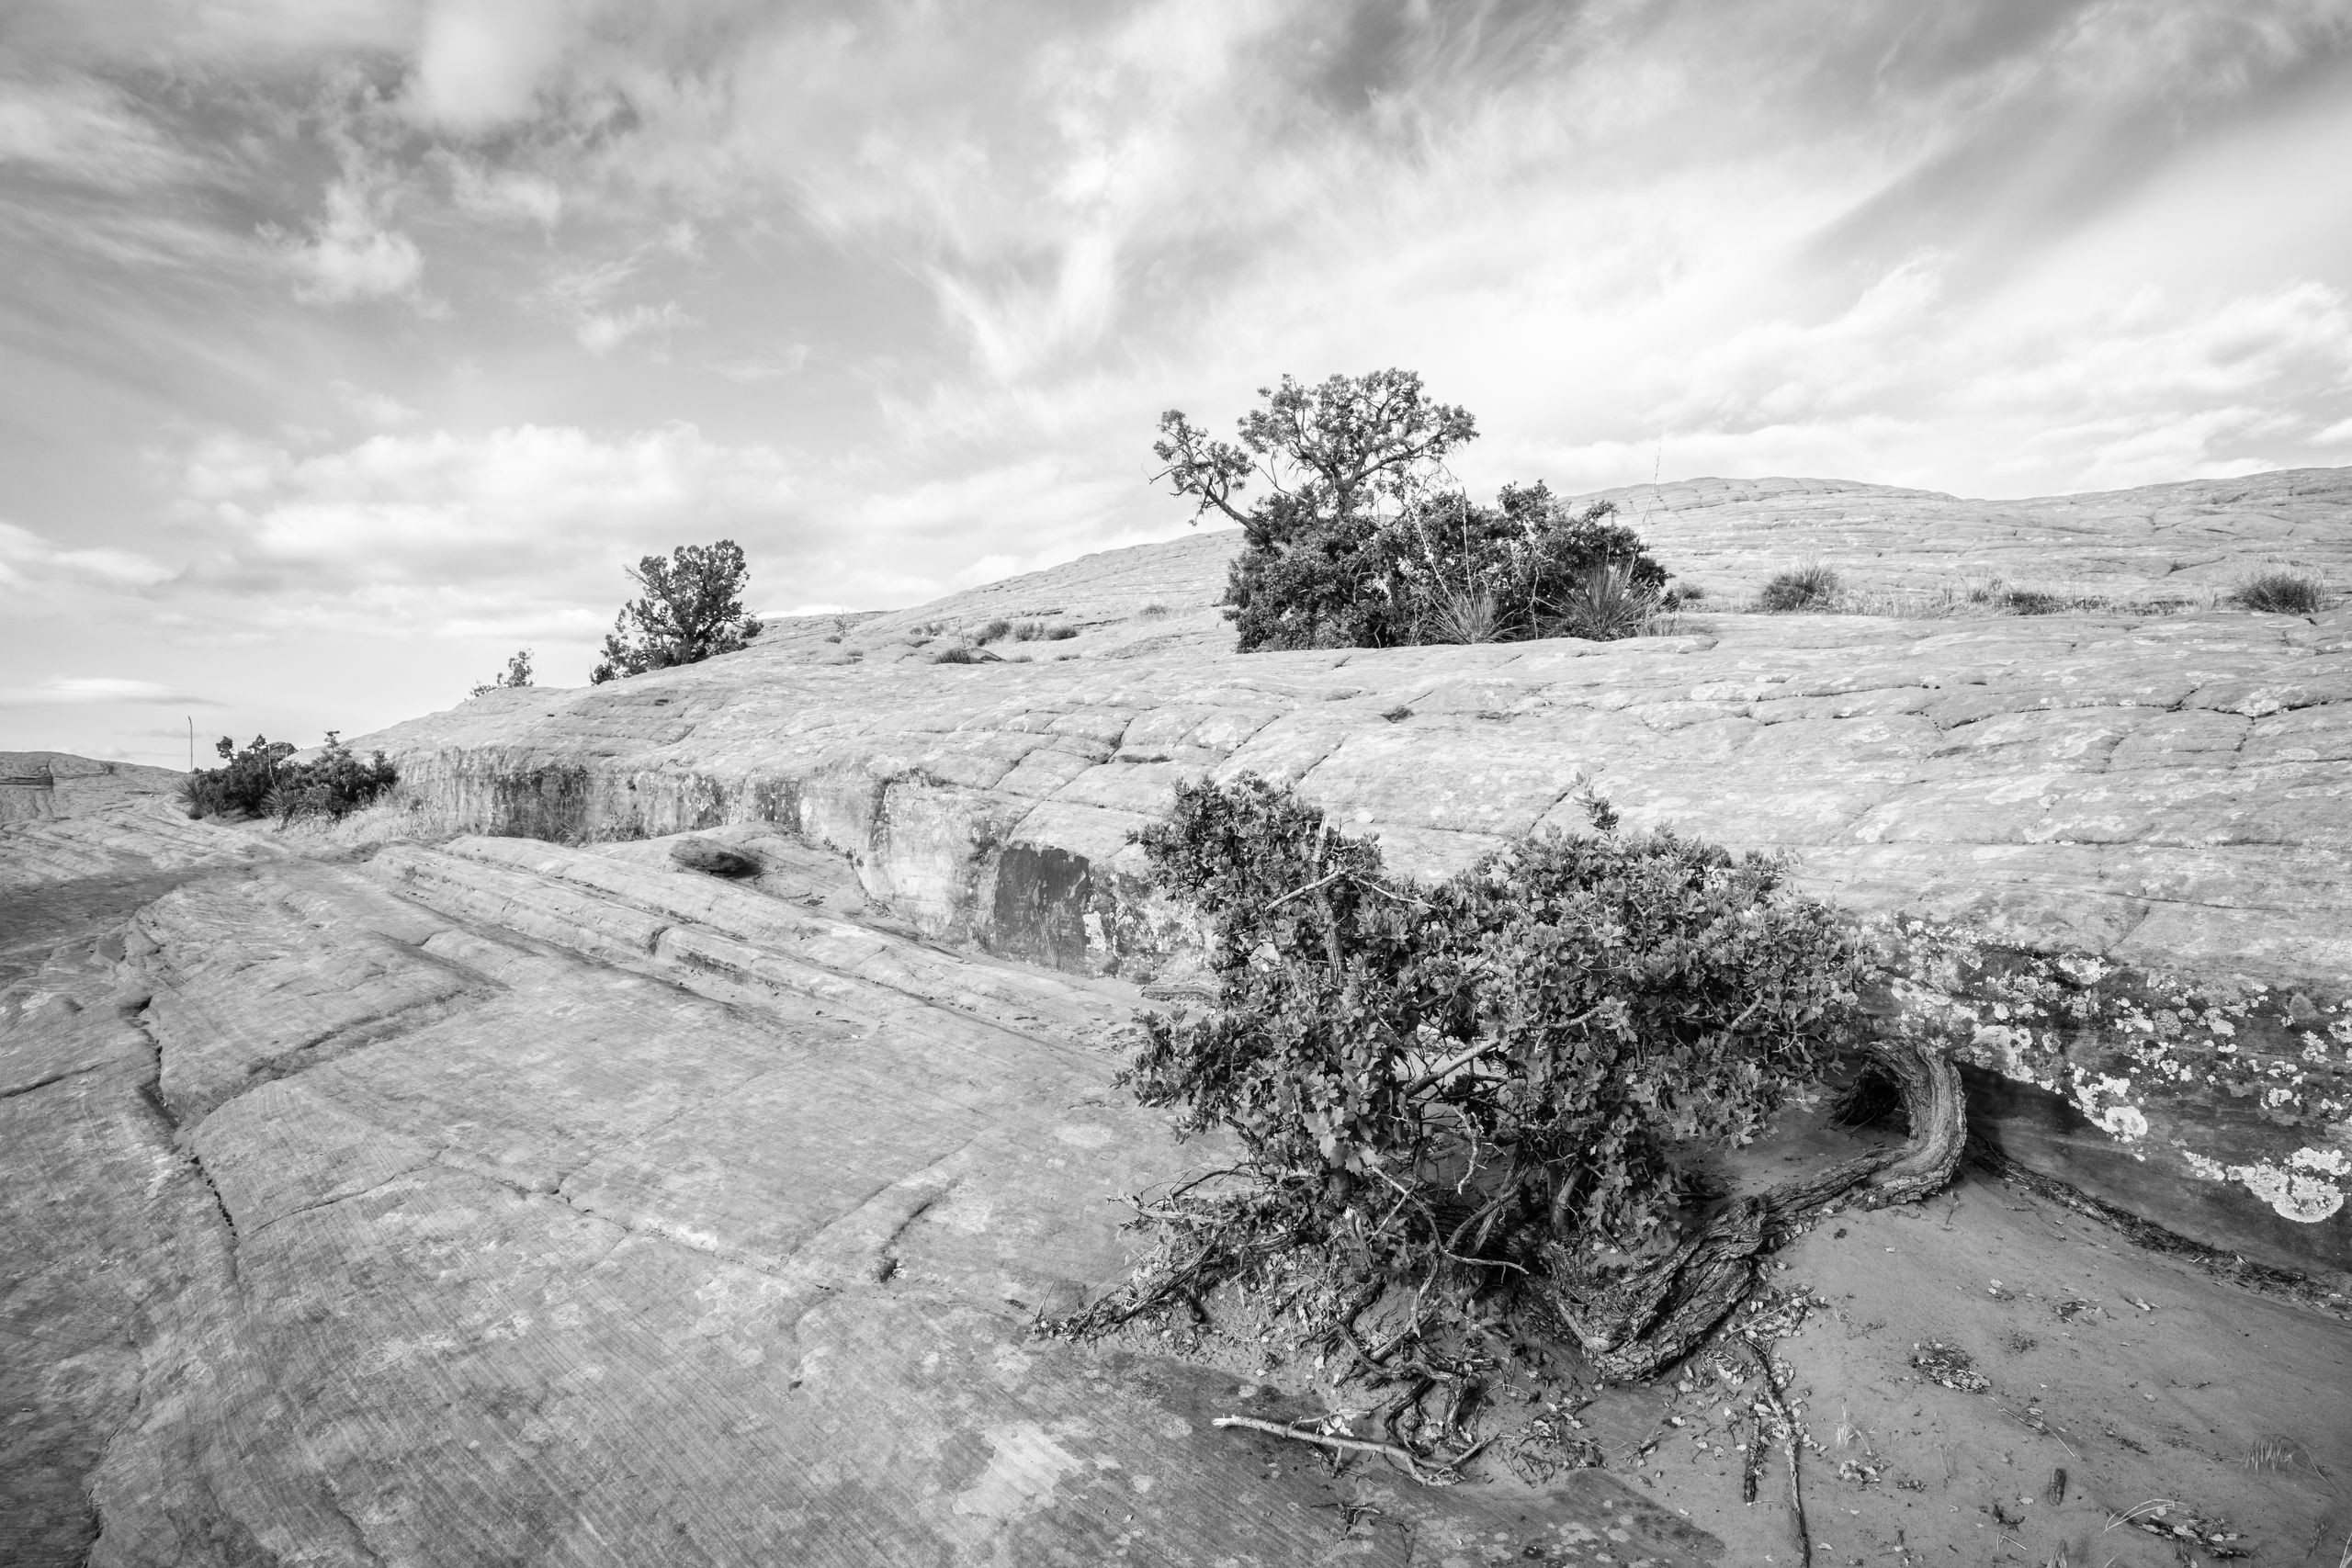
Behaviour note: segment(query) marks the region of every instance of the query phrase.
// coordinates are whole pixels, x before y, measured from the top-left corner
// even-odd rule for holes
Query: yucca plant
[[[1588,570],[1570,592],[1561,609],[1560,629],[1564,635],[1593,640],[1615,640],[1638,635],[1659,611],[1657,596],[1637,580],[1631,562],[1611,560]]]
[[[1483,589],[1464,587],[1461,589],[1442,588],[1430,596],[1430,628],[1433,641],[1453,644],[1486,643],[1496,639],[1498,618],[1494,594]]]

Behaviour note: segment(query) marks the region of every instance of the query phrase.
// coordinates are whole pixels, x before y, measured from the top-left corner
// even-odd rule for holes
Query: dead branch
[[[1414,1479],[1427,1485],[1442,1483],[1423,1471],[1419,1458],[1408,1450],[1394,1444],[1302,1430],[1295,1427],[1237,1415],[1214,1417],[1212,1425],[1217,1427],[1240,1427],[1337,1450],[1371,1453],[1402,1463]],[[1452,1464],[1438,1467],[1439,1475],[1453,1468]]]
[[[1792,1515],[1798,1542],[1800,1568],[1809,1568],[1813,1561],[1812,1544],[1803,1503],[1799,1466],[1802,1435],[1793,1414],[1782,1397],[1769,1352],[1745,1335],[1737,1337],[1756,1363],[1763,1382],[1763,1397],[1771,1408],[1786,1448]]]

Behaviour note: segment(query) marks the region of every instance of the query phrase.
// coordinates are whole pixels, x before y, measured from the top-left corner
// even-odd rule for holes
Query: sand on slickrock
[[[32,1563],[1794,1562],[1781,1450],[1741,1502],[1758,1380],[1702,1358],[1645,1387],[1492,1392],[1473,1420],[1491,1444],[1452,1488],[1212,1420],[1227,1413],[1282,1420],[1379,1397],[1306,1361],[1266,1366],[1246,1301],[1090,1348],[1029,1332],[1123,1278],[1136,1247],[1116,1198],[1216,1160],[1113,1087],[1145,980],[1183,981],[1182,933],[1137,883],[1125,837],[1182,778],[1253,769],[1284,778],[1423,874],[1561,813],[1588,783],[1642,822],[1801,852],[1814,889],[1949,932],[1970,962],[1889,1006],[1980,1008],[1974,1088],[2012,1158],[2311,1275],[2300,1297],[2259,1291],[1979,1168],[1927,1206],[1821,1215],[1770,1275],[1815,1563],[2335,1562],[2352,1529],[2352,1333],[2338,1290],[2346,1216],[2288,1220],[2263,1196],[2299,1150],[2334,1148],[2352,954],[2342,931],[2352,621],[2228,612],[1921,618],[1711,616],[1640,643],[1232,656],[1213,606],[1229,536],[1107,555],[891,615],[784,623],[746,653],[589,691],[504,690],[373,738],[401,762],[409,798],[325,829],[187,823],[158,784],[47,792],[0,826],[0,1561]],[[2345,577],[2346,475],[2332,471],[2048,502],[1988,503],[1810,481],[1679,487],[1625,500],[1668,556],[1730,598],[1802,554],[1891,593],[1990,565],[2125,597],[2225,584],[2273,558]],[[1722,1166],[1734,1188],[1887,1134],[1829,1125],[1816,1102]],[[1022,663],[932,664],[927,646],[1000,615],[1080,626]],[[1536,1424],[1599,1464],[1531,1482],[1512,1464]],[[733,878],[680,867],[671,847],[687,833],[744,857]],[[2136,1078],[2086,1096],[2045,1055]]]

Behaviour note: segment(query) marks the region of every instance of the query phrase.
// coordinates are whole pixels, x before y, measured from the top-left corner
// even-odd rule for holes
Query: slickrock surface
[[[2352,587],[2352,536],[2343,522],[2352,497],[2352,469],[2279,470],[2239,479],[2157,485],[2115,492],[1987,502],[1926,491],[1810,479],[1698,480],[1601,491],[1676,571],[1712,591],[1752,593],[1774,573],[1817,559],[1861,587],[1930,592],[1964,582],[2047,592],[2098,594],[2136,602],[2203,602],[2263,570],[2294,570]]]
[[[2352,1259],[2349,1163],[2352,612],[1906,619],[1708,614],[1640,642],[1237,656],[1214,606],[1234,536],[1203,535],[1080,561],[908,612],[785,622],[746,653],[595,689],[502,691],[366,739],[400,761],[409,801],[326,832],[188,824],[168,801],[51,791],[0,836],[0,1561],[38,1564],[1738,1562],[1794,1560],[1775,1492],[1737,1503],[1745,1406],[1701,1372],[1584,1408],[1606,1464],[1530,1486],[1490,1461],[1477,1485],[1439,1490],[1207,1424],[1216,1414],[1307,1415],[1308,1390],[1245,1372],[1255,1345],[1073,1349],[1026,1330],[1125,1274],[1115,1197],[1214,1162],[1113,1087],[1140,981],[1182,977],[1187,940],[1125,841],[1184,778],[1254,771],[1297,784],[1415,874],[1441,874],[1531,827],[1583,828],[1587,785],[1627,817],[1800,856],[1807,886],[1890,926],[1889,1025],[1937,1032],[1968,1060],[1982,1130],[2020,1160],[2208,1241],[2336,1280]],[[2352,1464],[2352,1343],[2339,1316],[2256,1295],[1975,1175],[1933,1207],[1828,1220],[1785,1256],[1827,1303],[1785,1348],[1811,1402],[1805,1494],[1823,1560],[2172,1562],[2173,1544],[2107,1522],[2152,1495],[2287,1562],[2352,1529],[2331,1483]],[[1668,486],[1643,524],[1669,564],[1725,597],[1815,555],[1863,587],[1905,592],[1966,570],[2141,600],[2227,584],[2276,559],[2347,582],[2347,476],[2337,470],[2054,502],[1985,503],[1807,481]],[[741,881],[681,869],[670,836],[693,831],[758,862]],[[1936,1387],[1913,1362],[1922,1340],[1965,1347],[1992,1387]],[[930,661],[998,619],[1076,634],[991,640],[996,663]],[[1853,1134],[1788,1127],[1766,1158],[1837,1158]]]
[[[167,770],[99,761],[53,752],[0,753],[0,986],[39,965],[53,947],[84,932],[96,933],[205,867],[268,858],[277,852],[266,839],[189,823],[176,791],[181,775]]]
[[[1606,1474],[1586,1473],[1555,1494],[1376,1486],[1390,1528],[1368,1543],[1333,1528],[1339,1489],[1321,1466],[1208,1426],[1223,1409],[1291,1410],[1204,1368],[1032,1339],[1027,1325],[1125,1276],[1116,1195],[1170,1177],[1193,1156],[1109,1084],[1134,989],[951,953],[826,912],[857,893],[779,871],[796,899],[614,854],[504,840],[460,840],[441,849],[395,844],[361,868],[298,862],[197,880],[152,904],[105,951],[63,954],[0,1001],[0,1135],[20,1169],[71,1171],[72,1181],[8,1185],[10,1379],[0,1554],[13,1563],[435,1563],[1399,1562],[1473,1546],[1487,1560],[1705,1562],[1714,1543]]]
[[[0,822],[87,815],[107,806],[174,796],[182,775],[170,770],[137,764],[96,761],[65,753],[0,751]]]
[[[836,629],[820,617],[785,626],[745,653],[596,689],[502,692],[375,736],[432,817],[465,830],[597,840],[761,821],[853,857],[865,891],[933,935],[1075,969],[1153,976],[1182,945],[1144,884],[1127,835],[1164,809],[1178,780],[1252,772],[1289,783],[1386,847],[1393,865],[1438,875],[1531,829],[1582,829],[1587,783],[1637,827],[1655,824],[1799,857],[1804,884],[1865,915],[1905,922],[1916,984],[1889,1005],[1951,1041],[1976,1072],[1983,1130],[2028,1162],[2207,1243],[2286,1267],[2351,1269],[2352,926],[2352,606],[2308,619],[2236,611],[1931,618],[1714,614],[1686,620],[1679,635],[1634,640],[1238,655],[1214,606],[1234,534],[1124,550]],[[2208,540],[2201,570],[2248,573],[2284,543],[2338,562],[2352,537],[2347,476],[2334,470],[2042,503],[1966,503],[1854,486],[1763,490],[1748,520],[1731,487],[1703,510],[1723,549],[1803,520],[1868,506],[1927,542],[1857,570],[1924,572],[1960,544],[2006,537],[2020,506],[2064,517],[2079,565],[2104,559],[2125,587],[2186,529]],[[936,651],[1000,620],[1077,628],[1069,639],[993,640],[1002,662],[935,664]]]

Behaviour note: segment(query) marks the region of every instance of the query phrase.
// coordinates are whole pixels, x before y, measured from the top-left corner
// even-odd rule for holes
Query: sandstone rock
[[[678,864],[687,869],[729,878],[756,876],[762,867],[753,856],[699,836],[678,839],[671,844],[670,856]]]
[[[11,1225],[50,1239],[13,1266],[7,1313],[62,1357],[17,1387],[6,1502],[29,1521],[11,1561],[110,1564],[834,1562],[847,1563],[1110,1561],[1125,1549],[1170,1562],[1330,1561],[1319,1466],[1253,1464],[1208,1418],[1233,1404],[1232,1378],[1177,1362],[1033,1340],[1027,1324],[1118,1281],[1127,1261],[1113,1197],[1168,1178],[1195,1157],[1109,1083],[1132,987],[956,953],[662,863],[506,839],[387,848],[364,869],[300,863],[190,883],[141,911],[119,964],[85,959],[0,998],[0,1060],[24,1086],[0,1111],[67,1179],[13,1185]],[[1381,1505],[1403,1528],[1372,1560],[1403,1562],[1402,1549],[1610,1539],[1668,1564],[1709,1560],[1713,1543],[1610,1477],[1589,1473],[1549,1498],[1414,1490]],[[74,1201],[70,1227],[42,1226],[60,1194]]]
[[[1928,920],[1974,964],[1916,1010],[1965,1041],[2014,1001],[1983,990],[2007,953],[2091,958],[2164,986],[2231,999],[2287,987],[2326,998],[2328,1029],[2271,1032],[2262,1069],[2287,1098],[2148,1046],[2134,1021],[2043,1016],[2013,1113],[2020,1150],[2056,1149],[2038,1125],[2068,1128],[2068,1175],[2204,1240],[2294,1267],[2352,1268],[2352,1222],[2332,1159],[2352,1111],[2336,1022],[2352,1023],[2352,942],[2337,917],[2352,886],[2352,606],[2310,620],[2233,611],[1938,617],[1699,615],[1675,635],[1626,641],[1236,655],[1212,606],[1234,536],[1207,535],[1102,556],[854,626],[838,640],[788,628],[739,655],[584,691],[543,692],[515,714],[458,709],[368,738],[399,759],[411,795],[435,821],[479,831],[597,839],[765,825],[849,858],[866,894],[932,936],[1057,964],[1149,977],[1181,942],[1125,842],[1185,778],[1255,773],[1293,784],[1413,874],[1446,874],[1517,832],[1582,829],[1588,784],[1636,828],[1663,824],[1739,847],[1795,853],[1804,884],[1871,919]],[[1690,486],[1654,530],[1669,564],[1701,555],[1749,576],[1817,554],[1856,581],[1902,587],[1999,544],[2129,599],[2165,584],[2192,537],[2209,586],[2280,555],[2346,577],[2352,476],[2331,469],[2099,497],[1995,504],[1842,485]],[[919,640],[984,618],[1050,615],[1083,629],[1047,661],[974,667],[927,663]],[[2003,1050],[1969,1048],[1996,1072]]]
[[[1611,1553],[1697,1562],[1718,1547],[1611,1472],[1574,1472],[1549,1488],[1407,1489],[1207,1427],[1216,1412],[1291,1407],[1181,1359],[1036,1342],[1027,1323],[1109,1286],[1127,1267],[1114,1198],[1209,1160],[1111,1086],[1141,978],[1184,986],[1187,932],[1143,883],[1128,836],[1187,778],[1253,770],[1297,784],[1411,873],[1440,875],[1530,827],[1579,828],[1588,787],[1627,817],[1801,856],[1805,883],[1884,926],[1888,1026],[1937,1032],[1969,1065],[1988,1132],[2018,1156],[2194,1235],[2318,1272],[2342,1267],[2352,949],[2343,933],[2352,614],[1894,617],[1708,615],[1644,641],[1237,656],[1214,605],[1233,537],[1208,534],[1080,561],[908,612],[783,623],[746,653],[589,690],[500,693],[372,738],[403,766],[402,809],[313,836],[187,823],[164,802],[45,791],[46,808],[0,828],[0,1150],[5,1148],[0,1557],[34,1563],[1317,1562]],[[2346,476],[2333,471],[2052,502],[1977,503],[1865,487],[1763,482],[1639,498],[1668,561],[1729,598],[1813,555],[1867,589],[1928,592],[1966,567],[2135,598],[2222,587],[2274,556],[2344,578]],[[2265,1412],[2345,1352],[2283,1306],[2246,1314],[2285,1359],[2245,1384]],[[980,666],[930,663],[929,645],[999,616],[1079,627]],[[2165,1349],[2222,1378],[2238,1298],[2210,1284]],[[1934,1230],[1906,1269],[1982,1274],[1968,1237],[1897,1213],[1854,1223],[1871,1242]],[[682,871],[671,847],[685,833],[754,863],[740,880]],[[1612,1453],[1658,1429],[1648,1410],[1607,1416]],[[2310,1439],[2343,1463],[2339,1393]],[[2087,1340],[2066,1350],[2109,1382],[2129,1375]]]

